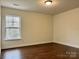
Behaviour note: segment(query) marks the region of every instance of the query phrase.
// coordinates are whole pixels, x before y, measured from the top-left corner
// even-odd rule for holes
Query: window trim
[[[5,17],[4,24],[5,22],[4,29],[5,30],[4,33],[5,31],[4,35],[5,39],[3,40],[8,41],[12,41],[21,40],[22,38],[22,20],[21,16],[13,15],[5,15]],[[20,27],[17,27],[18,28],[20,29],[20,39],[7,39],[6,36],[6,27],[7,29],[6,24],[6,16],[18,17],[19,17],[20,23]],[[16,28],[16,27],[12,27],[15,28]],[[10,27],[9,26],[9,28],[10,28]]]

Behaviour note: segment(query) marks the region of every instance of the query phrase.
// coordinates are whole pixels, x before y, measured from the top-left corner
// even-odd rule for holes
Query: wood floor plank
[[[79,49],[77,48],[75,48],[63,45],[54,43],[50,43],[46,44],[36,45],[35,46],[21,47],[17,48],[9,49],[2,50],[2,59],[79,59]]]

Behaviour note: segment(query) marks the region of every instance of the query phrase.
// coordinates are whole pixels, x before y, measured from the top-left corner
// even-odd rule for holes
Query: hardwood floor
[[[67,46],[59,44],[53,43],[50,43],[46,44],[36,45],[34,46],[22,47],[11,49],[2,50],[2,59],[79,59],[79,49]]]

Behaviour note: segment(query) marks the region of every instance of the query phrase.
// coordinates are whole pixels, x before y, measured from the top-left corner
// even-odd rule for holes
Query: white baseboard
[[[79,48],[79,45],[74,45],[66,43],[60,42],[55,42],[54,40],[54,43],[56,43],[69,46],[76,48]]]
[[[24,44],[13,46],[6,47],[4,48],[0,48],[3,49],[14,48],[19,47],[28,46],[41,44],[51,43],[51,41],[47,42],[40,42],[28,44]]]

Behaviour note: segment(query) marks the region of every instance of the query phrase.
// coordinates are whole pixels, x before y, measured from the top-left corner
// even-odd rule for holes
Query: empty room
[[[0,58],[3,59],[79,59],[79,0],[1,0],[0,13],[0,40],[1,56]]]

